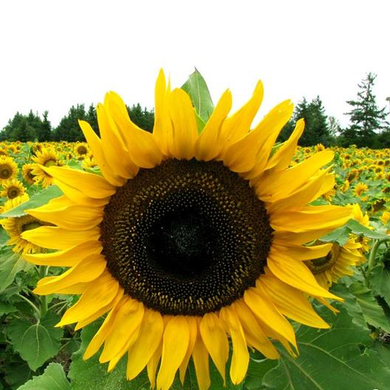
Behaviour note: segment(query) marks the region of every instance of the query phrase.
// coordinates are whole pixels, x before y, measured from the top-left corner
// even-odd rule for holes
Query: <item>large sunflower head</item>
[[[141,130],[129,118],[125,104],[117,94],[110,92],[97,108],[100,139],[86,121],[80,124],[102,175],[61,167],[41,167],[62,190],[65,195],[37,209],[28,211],[31,216],[55,224],[24,232],[22,236],[36,244],[60,250],[54,253],[25,256],[27,260],[38,264],[71,267],[64,275],[42,279],[35,290],[37,294],[67,293],[82,294],[78,302],[65,313],[59,325],[74,323],[81,328],[108,312],[107,317],[86,350],[84,358],[89,358],[104,346],[99,361],[108,363],[110,371],[127,352],[127,378],[132,379],[146,367],[151,383],[159,389],[169,389],[178,370],[183,381],[189,360],[193,359],[200,389],[209,388],[209,356],[224,378],[230,338],[233,350],[230,374],[233,383],[242,382],[249,363],[248,346],[257,349],[268,358],[275,359],[279,355],[269,338],[278,339],[292,355],[296,346],[295,334],[288,318],[319,328],[329,327],[315,312],[307,299],[308,295],[322,299],[338,299],[317,283],[305,261],[327,256],[332,244],[304,246],[346,222],[351,216],[350,208],[334,206],[311,206],[307,204],[333,188],[334,178],[324,166],[333,159],[332,151],[321,151],[301,163],[288,167],[305,124],[299,121],[289,140],[276,149],[274,145],[279,133],[294,111],[290,100],[279,104],[256,126],[250,128],[263,97],[263,86],[259,82],[252,96],[242,108],[229,117],[233,97],[228,90],[224,93],[202,131],[198,132],[195,112],[189,96],[181,89],[171,90],[161,71],[156,84],[155,123],[153,133]]]

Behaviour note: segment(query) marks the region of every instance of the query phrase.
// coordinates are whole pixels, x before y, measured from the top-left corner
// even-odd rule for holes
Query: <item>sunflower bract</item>
[[[351,219],[352,208],[337,206],[311,206],[307,204],[334,188],[333,175],[325,167],[334,155],[328,151],[321,151],[302,163],[289,166],[305,124],[300,120],[289,140],[273,153],[273,147],[280,131],[292,115],[293,107],[289,100],[275,107],[253,130],[251,125],[263,97],[263,84],[258,83],[251,98],[240,110],[229,116],[233,98],[228,90],[224,93],[202,132],[198,134],[194,109],[188,95],[181,89],[171,90],[162,70],[157,79],[155,101],[155,126],[152,134],[141,130],[128,117],[126,107],[119,95],[110,92],[97,109],[100,139],[87,122],[79,121],[101,175],[45,164],[32,173],[49,176],[65,195],[28,214],[52,225],[22,232],[22,237],[39,246],[46,243],[58,252],[25,256],[28,261],[38,264],[70,267],[63,275],[41,279],[35,291],[39,294],[82,294],[78,302],[65,313],[58,326],[75,323],[78,330],[106,314],[105,320],[86,350],[84,358],[88,359],[102,348],[99,361],[109,363],[109,371],[127,354],[127,377],[132,380],[146,367],[152,387],[165,390],[170,388],[178,371],[183,382],[190,358],[194,362],[199,388],[206,389],[210,386],[209,361],[210,357],[224,379],[231,340],[232,356],[229,376],[235,385],[245,378],[249,362],[248,347],[255,348],[268,358],[276,359],[279,355],[271,340],[279,340],[292,355],[296,355],[295,333],[288,318],[319,329],[329,327],[312,308],[307,296],[322,300],[339,299],[318,284],[305,261],[327,257],[332,244],[306,246]]]

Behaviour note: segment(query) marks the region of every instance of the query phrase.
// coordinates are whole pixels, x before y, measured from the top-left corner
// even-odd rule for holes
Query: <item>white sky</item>
[[[355,98],[358,90],[357,85],[369,70],[378,74],[374,91],[380,107],[389,106],[385,99],[390,95],[390,0],[329,0],[325,1],[307,0],[252,1],[248,0],[195,0],[92,1],[82,0],[0,0],[0,130],[17,111],[27,114],[30,109],[41,114],[47,109],[52,125],[56,126],[72,105],[96,103],[103,100],[105,93],[110,90],[118,92],[129,106],[138,102],[151,109],[154,104],[154,82],[161,67],[170,75],[173,86],[180,87],[196,66],[206,79],[215,104],[226,87],[232,90],[235,109],[242,105],[250,95],[258,79],[262,79],[265,86],[265,95],[260,117],[280,101],[290,98],[297,104],[304,96],[309,100],[319,95],[323,102],[328,115],[333,115],[345,126],[349,119],[343,115],[350,107],[344,102]]]

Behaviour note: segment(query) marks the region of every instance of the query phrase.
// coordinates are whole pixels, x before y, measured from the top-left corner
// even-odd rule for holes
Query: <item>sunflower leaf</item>
[[[320,238],[320,241],[325,242],[336,242],[341,246],[345,245],[349,238],[349,233],[350,235],[351,229],[347,226],[346,225],[336,229],[330,233],[325,236]]]
[[[189,95],[199,117],[197,119],[199,132],[203,129],[204,125],[208,120],[212,113],[214,109],[214,105],[212,101],[211,96],[206,83],[199,71],[195,67],[195,71],[190,75],[188,79],[181,88]],[[200,129],[199,124],[201,127]]]
[[[377,264],[372,270],[370,281],[372,286],[373,292],[377,295],[381,296],[386,302],[390,307],[390,269],[386,268],[384,264]]]
[[[282,357],[277,367],[267,372],[262,381],[266,389],[303,390],[323,390],[346,389],[362,390],[373,389],[386,389],[390,380],[390,370],[382,364],[376,351],[364,348],[373,344],[368,331],[353,324],[351,318],[342,306],[338,304],[339,314],[335,316],[324,308],[320,308],[320,315],[328,322],[333,324],[330,329],[322,330],[302,326],[297,333],[297,337],[300,354],[298,358],[294,359],[282,348],[278,348]]]
[[[12,251],[12,248],[8,246],[0,247],[0,256],[1,260],[0,265],[0,292],[3,292],[14,280],[17,273],[23,270],[27,270],[32,268],[33,266],[32,264],[27,262],[18,254]]]
[[[39,207],[47,203],[52,199],[63,195],[62,191],[55,185],[53,185],[36,193],[27,201],[12,209],[0,215],[0,218],[19,217],[26,215],[25,210]]]
[[[64,370],[61,364],[57,363],[50,363],[42,375],[34,377],[22,386],[17,389],[19,390],[70,390],[70,384],[66,377]]]
[[[389,240],[389,236],[383,233],[373,231],[362,225],[358,222],[355,220],[349,220],[347,224],[348,228],[350,228],[352,233],[358,235],[363,235],[369,238],[383,240],[381,239]]]
[[[63,333],[63,329],[55,328],[54,325],[59,322],[59,317],[52,312],[50,312],[39,321],[33,323],[26,319],[18,319],[14,321],[9,325],[7,333],[13,344],[13,347],[28,364],[33,371],[40,367],[50,358],[54,356],[58,353],[60,346],[60,339]]]

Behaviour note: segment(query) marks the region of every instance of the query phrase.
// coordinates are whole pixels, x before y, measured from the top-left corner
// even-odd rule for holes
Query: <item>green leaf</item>
[[[27,363],[32,370],[35,370],[40,367],[50,358],[54,356],[58,353],[60,346],[60,340],[64,330],[54,327],[59,321],[59,317],[50,311],[46,316],[36,323],[32,323],[26,319],[19,319],[11,323],[8,328],[8,335],[13,343],[14,348]]]
[[[214,110],[214,106],[206,83],[204,79],[196,68],[195,71],[190,75],[188,79],[181,88],[189,95],[198,115],[203,123],[203,127],[208,120]]]
[[[25,261],[18,253],[14,253],[11,247],[5,246],[0,248],[0,256],[1,260],[0,265],[0,292],[3,292],[7,287],[11,285],[14,280],[16,274],[21,271],[30,269],[34,266],[32,264]]]
[[[351,230],[352,233],[357,235],[361,235],[365,236],[369,238],[382,240],[382,239],[386,240],[390,239],[388,235],[371,230],[361,224],[355,220],[349,220],[347,224],[347,225]]]
[[[383,297],[387,304],[390,306],[390,270],[386,268],[384,264],[377,264],[372,270],[370,280],[372,288],[375,294]]]
[[[267,390],[322,390],[351,389],[358,390],[387,389],[390,382],[390,370],[381,363],[376,352],[372,350],[361,351],[362,344],[368,345],[372,344],[368,331],[353,324],[345,309],[338,305],[341,310],[339,314],[335,316],[324,308],[320,308],[320,314],[324,319],[333,324],[330,329],[322,330],[302,326],[297,333],[297,337],[300,354],[298,358],[294,359],[283,349],[278,347],[282,357],[277,367],[267,372],[262,380]]]
[[[362,283],[356,282],[349,286],[349,290],[355,297],[362,311],[365,321],[369,324],[377,328],[380,328],[390,334],[390,323],[385,314],[382,307],[378,303],[371,290],[370,290],[365,286]]]
[[[9,314],[17,311],[17,308],[13,305],[11,303],[5,302],[1,302],[0,300],[0,316],[4,315],[5,314]]]
[[[7,387],[7,389],[17,389],[28,381],[32,377],[33,371],[29,368],[28,364],[24,361],[18,355],[12,354],[14,355],[8,357],[5,361],[2,359],[4,363],[3,364],[5,375],[5,380],[10,387]]]
[[[319,240],[323,242],[336,242],[341,246],[345,245],[349,238],[349,235],[351,231],[349,227],[348,226],[344,226],[339,228],[338,228],[333,231],[325,236],[320,238]]]
[[[61,364],[57,363],[50,363],[42,375],[34,377],[17,390],[70,390],[70,384],[66,377],[64,370]]]
[[[27,201],[23,203],[17,207],[4,213],[0,215],[0,218],[20,217],[26,214],[25,210],[36,208],[41,206],[45,204],[52,199],[63,195],[62,191],[61,191],[57,186],[53,185],[36,193]]]
[[[262,380],[265,374],[269,371],[277,366],[278,362],[277,360],[263,359],[259,361],[252,359],[251,358],[248,370],[245,380],[245,388],[249,390],[262,390],[267,388],[262,385]]]

